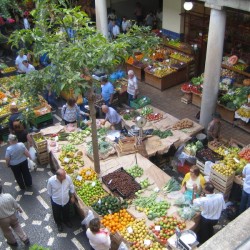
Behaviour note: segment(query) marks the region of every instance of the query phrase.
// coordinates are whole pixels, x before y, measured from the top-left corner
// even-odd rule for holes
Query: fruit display
[[[184,149],[184,153],[185,152],[191,155],[196,155],[196,152],[204,147],[203,146],[203,145],[201,141],[197,140],[196,142],[192,142],[188,143],[187,144]]]
[[[250,107],[244,105],[242,106],[236,111],[239,116],[246,118],[250,118]]]
[[[202,149],[198,151],[197,150],[196,157],[203,162],[210,161],[214,162],[220,160],[224,159],[223,158],[222,156],[216,153],[210,149],[208,148],[204,148]]]
[[[10,73],[16,71],[16,68],[14,67],[9,67],[5,68],[1,71],[4,73]]]
[[[202,76],[195,77],[194,76],[191,80],[192,85],[197,86],[202,85],[204,80],[203,74]]]
[[[77,149],[74,145],[70,144],[65,144],[67,145],[63,145],[62,148],[62,152],[65,153],[72,153],[77,151]]]
[[[194,58],[179,52],[174,52],[172,53],[171,53],[170,57],[186,63],[190,63],[189,62],[193,61]]]
[[[127,202],[125,201],[126,200],[122,201],[116,197],[112,196],[107,196],[98,200],[98,201],[91,205],[92,207],[98,214],[104,216],[102,215],[112,214],[118,212],[122,209],[126,209],[128,206]]]
[[[122,231],[129,223],[135,220],[133,216],[132,215],[128,213],[126,209],[122,209],[118,212],[113,214],[109,214],[105,215],[101,221],[101,222],[105,227],[109,229],[112,234],[118,231]]]
[[[6,97],[6,95],[4,93],[0,91],[0,99],[2,99]]]
[[[163,216],[163,217],[150,226],[150,229],[155,236],[161,243],[161,244],[166,245],[167,241],[171,236],[175,234],[175,230],[177,226],[180,230],[182,230],[186,228],[186,226],[185,222],[183,222],[177,219],[176,217],[172,216]]]
[[[222,163],[217,163],[213,165],[212,168],[212,169],[221,174],[225,176],[229,176],[233,175],[235,171],[228,166],[229,165],[225,165]]]
[[[136,119],[134,118],[140,115],[140,113],[139,112],[132,110],[133,111],[129,110],[127,110],[129,111],[123,114],[123,119],[126,120],[131,120]]]
[[[153,69],[153,74],[157,77],[161,78],[168,75],[174,73],[172,72],[176,72],[176,70],[169,67],[158,67]]]
[[[86,128],[85,130],[73,132],[71,133],[67,136],[67,140],[71,143],[75,145],[80,144],[82,144],[85,140],[86,136],[87,137],[91,134],[91,130],[90,128]]]
[[[215,151],[216,150],[220,147],[224,146],[223,145],[223,143],[217,140],[213,140],[215,141],[210,141],[209,144],[213,149],[216,149],[214,151],[218,153],[219,152]]]
[[[170,136],[173,136],[173,134],[171,130],[167,130],[163,131],[159,130],[154,130],[152,133],[152,135],[155,135],[161,138],[162,139],[166,138]]]
[[[84,179],[82,180],[91,180],[89,181],[95,180],[97,179],[97,175],[95,171],[90,167],[85,167],[83,168],[79,171],[79,175]]]
[[[144,240],[139,240],[141,241],[136,242],[131,246],[131,250],[137,250],[139,249],[146,250],[150,249],[159,250],[167,249],[159,244],[161,243],[155,241],[153,236],[148,235]]]
[[[192,84],[188,82],[183,84],[182,83],[181,90],[182,92],[187,93],[191,93]]]
[[[144,107],[143,107],[140,113],[142,114],[140,115],[146,116],[152,113],[153,113],[153,108],[146,106]]]
[[[105,185],[112,191],[118,191],[119,194],[125,198],[130,198],[134,197],[135,192],[136,192],[141,189],[141,186],[136,182],[132,176],[127,173],[124,169],[121,168],[117,170],[102,177],[102,179]]]
[[[139,184],[141,185],[142,189],[144,189],[151,185],[148,178],[145,179],[140,181]]]
[[[245,147],[247,148],[243,148],[239,153],[239,156],[244,159],[248,161],[249,163],[250,161],[250,147]]]
[[[77,193],[84,203],[89,206],[92,204],[93,204],[103,197],[107,196],[107,194],[103,188],[101,182],[97,180],[97,181],[88,182],[84,182],[84,184],[78,189]]]
[[[166,49],[162,48],[155,50],[150,56],[151,59],[155,61],[160,60],[164,60],[166,57],[167,52]]]
[[[133,204],[139,212],[144,212],[147,216],[149,220],[153,220],[156,218],[166,215],[167,211],[170,207],[170,204],[165,200],[157,199],[157,193],[152,193],[150,196],[146,197],[140,196],[138,195],[136,199],[133,200]]]
[[[148,114],[146,117],[147,120],[150,121],[158,121],[162,119],[163,118],[163,114],[159,113],[150,113],[152,114]]]
[[[174,125],[173,125],[172,129],[175,130],[179,130],[193,127],[193,122],[191,120],[185,119],[183,119],[179,121]]]
[[[143,170],[142,168],[137,165],[134,165],[133,167],[126,169],[127,174],[128,173],[135,178],[138,177],[142,176],[144,171]]]
[[[112,143],[104,141],[105,140],[100,139],[100,137],[99,136],[98,143],[99,155],[100,159],[104,159],[108,157],[110,153],[115,152],[114,148]],[[92,141],[91,141],[87,143],[87,148],[86,146],[87,152],[87,154],[91,157],[93,157],[93,146]]]

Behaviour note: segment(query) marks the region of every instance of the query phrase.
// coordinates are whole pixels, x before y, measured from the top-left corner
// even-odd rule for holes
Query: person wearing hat
[[[23,118],[21,112],[20,113],[17,106],[14,102],[10,104],[10,110],[11,114],[9,118],[9,129],[11,134],[15,134],[16,135],[19,142],[23,142],[24,143],[28,142],[28,149],[31,145],[32,147],[32,140],[22,120],[23,120]]]
[[[16,215],[17,211],[21,213],[22,213],[22,210],[20,206],[16,201],[12,195],[8,194],[3,194],[3,188],[1,182],[0,185],[0,227],[2,231],[4,236],[6,239],[8,244],[15,247],[19,245],[18,244],[14,235],[11,229],[13,229],[13,230],[18,237],[22,240],[25,245],[29,245],[30,241],[26,234],[23,230],[20,224]]]
[[[7,166],[10,167],[20,188],[20,189],[24,190],[27,187],[31,187],[32,185],[32,179],[31,175],[29,171],[27,158],[31,158],[30,153],[22,142],[18,142],[17,137],[16,135],[12,134],[11,133],[8,137],[8,141],[10,145],[7,149],[6,151],[5,158]]]
[[[114,88],[112,83],[108,81],[109,80],[105,77],[102,77],[101,81],[102,87],[102,97],[105,103],[105,105],[110,106],[111,106],[113,100],[114,92]]]
[[[128,98],[128,103],[130,107],[130,102],[134,100],[134,98],[135,100],[138,94],[138,88],[137,79],[135,75],[133,70],[129,70],[128,73],[128,84],[127,88]]]
[[[219,113],[215,113],[211,116],[213,117],[212,121],[208,124],[207,133],[208,142],[209,141],[216,140],[218,139],[220,135],[221,125],[221,115]]]

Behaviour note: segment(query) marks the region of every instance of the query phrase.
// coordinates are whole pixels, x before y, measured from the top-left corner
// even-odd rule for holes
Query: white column
[[[108,28],[107,11],[107,5],[106,0],[95,0],[96,19],[96,25],[98,30],[106,37],[108,37]]]
[[[212,119],[212,115],[216,109],[219,86],[221,67],[222,57],[223,53],[224,35],[225,31],[226,15],[225,11],[217,9],[211,9],[210,18],[207,49],[205,68],[204,77],[204,81],[202,99],[201,105],[200,124],[206,128],[208,124]]]

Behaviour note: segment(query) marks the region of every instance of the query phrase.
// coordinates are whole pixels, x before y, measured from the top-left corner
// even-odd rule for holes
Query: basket
[[[138,109],[143,107],[149,104],[151,104],[151,99],[149,97],[143,96],[141,98],[135,99],[136,100],[130,102],[130,106],[133,108]]]

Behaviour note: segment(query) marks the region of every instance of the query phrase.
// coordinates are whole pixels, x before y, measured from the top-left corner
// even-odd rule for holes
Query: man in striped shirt
[[[196,195],[196,191],[194,188],[193,195],[193,204],[199,206],[201,210],[200,231],[200,238],[199,240],[201,244],[208,240],[209,238],[213,236],[213,226],[217,224],[222,212],[226,207],[223,195],[222,193],[214,193],[214,187],[212,183],[208,182],[205,185],[205,186],[203,191],[205,195],[204,197],[197,198],[195,199]]]
[[[14,231],[19,237],[23,242],[26,246],[30,244],[30,242],[27,236],[21,227],[17,217],[16,218],[16,213],[17,211],[21,213],[22,213],[22,209],[21,208],[13,197],[9,194],[3,194],[2,191],[2,186],[0,183],[0,227],[3,233],[5,238],[7,239],[7,243],[11,246],[17,246],[18,244],[15,238],[11,229],[11,227]]]

